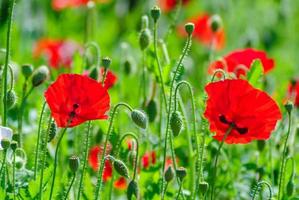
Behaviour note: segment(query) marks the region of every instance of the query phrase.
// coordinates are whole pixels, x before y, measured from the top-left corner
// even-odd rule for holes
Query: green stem
[[[11,32],[12,26],[12,22],[13,14],[14,10],[15,0],[10,0],[11,4],[10,5],[10,9],[8,23],[7,31],[6,46],[6,51],[5,62],[3,72],[4,79],[2,80],[4,81],[3,86],[4,86],[3,91],[3,115],[2,122],[3,126],[6,126],[7,124],[7,78],[9,61],[10,53]]]
[[[4,181],[4,183],[3,187],[6,192],[6,179],[5,170],[6,162],[7,154],[7,150],[4,150],[3,153],[4,154],[2,164],[0,171],[0,178],[1,178],[3,177],[4,179],[3,183]],[[3,175],[2,177],[2,173],[3,171]]]
[[[68,198],[69,193],[71,189],[76,177],[76,173],[74,173],[70,184],[68,188],[67,193],[66,192],[64,200],[67,200]]]
[[[101,53],[100,48],[96,42],[89,42],[87,43],[86,43],[84,52],[83,57],[83,61],[82,72],[81,70],[82,74],[84,70],[84,65],[86,64],[87,60],[87,50],[91,48],[93,48],[95,50],[96,64],[97,67],[100,68],[100,58],[101,56],[100,51]]]
[[[57,165],[58,161],[58,153],[61,142],[66,131],[68,126],[65,127],[67,128],[62,129],[62,132],[60,137],[57,143],[57,144],[55,152],[54,163],[54,168],[52,182],[50,192],[49,200],[52,200],[53,191],[55,182],[56,174]]]
[[[13,91],[12,90],[14,86],[14,76],[12,68],[10,64],[7,66],[9,66],[10,76],[10,87],[9,91]]]
[[[264,181],[259,181],[261,182],[258,182],[257,186],[254,190],[252,197],[252,200],[253,200],[257,199],[255,198],[258,193],[259,193],[261,185],[263,185],[263,184],[267,186],[269,190],[269,198],[267,199],[271,200],[272,198],[272,188],[270,184],[268,182]]]
[[[211,187],[211,200],[215,199],[214,198],[214,195],[215,181],[216,176],[217,172],[217,166],[218,160],[220,153],[220,151],[224,143],[224,142],[230,133],[231,133],[233,126],[229,126],[229,127],[226,132],[222,139],[222,140],[220,144],[216,153],[214,165],[213,170],[212,180]]]
[[[101,199],[101,194],[100,196],[102,185],[102,179],[105,162],[105,159],[106,149],[110,135],[112,131],[114,118],[116,113],[116,112],[120,106],[124,106],[125,107],[130,111],[134,110],[127,104],[125,103],[118,103],[114,108],[112,112],[108,129],[104,145],[104,149],[103,150],[101,159],[100,163],[100,167],[97,179],[97,183],[95,193],[95,198],[93,199],[97,200]]]
[[[37,174],[38,158],[39,152],[40,140],[41,128],[43,116],[46,105],[46,102],[44,102],[42,108],[39,120],[38,128],[37,141],[35,153],[34,171],[34,179],[36,179]]]
[[[182,189],[183,181],[181,181],[179,188],[178,195],[177,193],[176,200],[179,200],[179,197]]]
[[[15,155],[15,151],[13,151],[13,172],[12,183],[12,187],[14,199],[15,200],[16,198],[15,180],[16,176],[15,178],[15,162],[16,156]]]
[[[166,185],[162,192],[161,200],[164,200],[165,194],[167,190],[168,184],[170,183],[166,182]]]
[[[83,182],[84,175],[85,173],[86,165],[88,157],[89,142],[90,134],[91,121],[89,121],[88,124],[88,128],[86,133],[86,137],[84,153],[84,157],[82,171],[80,179],[78,194],[77,196],[78,200],[80,199],[81,193]]]
[[[290,134],[291,124],[291,112],[288,112],[288,118],[289,120],[287,133],[286,138],[284,144],[282,159],[280,169],[279,181],[278,190],[278,200],[280,200],[281,195],[282,191],[283,182],[282,179],[284,176],[285,170],[284,172],[285,161],[286,163],[285,158],[285,157],[287,153],[287,149],[288,139]]]
[[[146,65],[145,67],[146,59],[145,50],[143,50],[142,53],[142,62],[143,68],[142,75],[143,95],[143,107],[145,107],[147,98],[145,97],[147,96],[146,93]]]

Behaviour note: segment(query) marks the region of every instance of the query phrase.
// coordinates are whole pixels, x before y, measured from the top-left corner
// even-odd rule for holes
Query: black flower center
[[[238,127],[236,123],[232,121],[228,121],[224,115],[219,115],[219,119],[221,123],[222,122],[224,124],[226,124],[232,126],[233,130],[234,128],[238,133],[242,135],[247,133],[248,132],[248,128],[244,127]]]
[[[76,115],[76,111],[79,107],[79,104],[75,103],[74,105],[73,103],[73,109],[70,113],[69,116],[70,114],[70,119],[72,122],[72,120]]]

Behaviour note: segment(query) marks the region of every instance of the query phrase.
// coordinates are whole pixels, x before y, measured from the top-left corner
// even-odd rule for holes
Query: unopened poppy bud
[[[288,113],[290,114],[292,111],[294,106],[292,102],[288,101],[284,106]]]
[[[147,29],[149,26],[149,20],[147,15],[143,15],[141,20],[142,22],[142,29]]]
[[[265,140],[257,140],[257,147],[259,152],[262,152],[264,149],[266,144]]]
[[[32,65],[28,64],[24,64],[23,66],[22,64],[22,72],[23,76],[27,79],[31,76],[33,72],[33,68]]]
[[[168,166],[168,167],[164,174],[164,179],[165,177],[166,182],[170,182],[174,177],[174,172],[171,166]]]
[[[49,74],[49,72],[48,67],[44,66],[40,66],[38,69],[33,72],[32,79],[32,86],[35,87],[36,87],[40,85],[48,78]]]
[[[214,15],[210,18],[209,23],[209,24],[211,28],[214,33],[218,31],[222,26],[222,20],[220,16],[218,15]]]
[[[195,27],[194,23],[189,23],[185,24],[185,30],[189,36],[192,35],[193,32]]]
[[[115,159],[113,163],[113,165],[118,174],[126,178],[129,178],[129,171],[127,167],[124,162],[120,161],[122,160]]]
[[[73,157],[72,155],[69,159],[69,167],[73,173],[76,173],[78,169],[80,164],[80,160],[78,156],[73,155]]]
[[[20,137],[19,138],[20,135],[18,133],[14,133],[12,136],[12,140],[17,141],[18,141]]]
[[[18,142],[16,141],[12,141],[10,145],[11,148],[14,152],[18,147]]]
[[[287,192],[287,196],[289,196],[289,197],[293,195],[294,193],[294,189],[295,187],[294,182],[292,177],[287,184],[286,190]]]
[[[183,128],[183,120],[181,115],[180,112],[176,111],[177,112],[173,112],[170,119],[170,126],[174,136],[178,136]]]
[[[21,159],[17,161],[16,160],[15,165],[16,169],[18,169],[18,170],[23,168],[25,164],[24,160]]]
[[[98,80],[99,71],[97,67],[95,65],[91,70],[89,74],[89,77],[95,80]]]
[[[134,123],[138,126],[143,129],[146,129],[147,125],[147,118],[146,113],[145,115],[142,111],[134,109],[131,113],[131,117]]]
[[[134,149],[132,152],[131,150],[128,154],[128,163],[133,164],[136,158],[136,155],[137,153]]]
[[[132,64],[130,60],[128,59],[124,61],[124,70],[127,75],[129,75],[131,73],[132,69]]]
[[[104,57],[102,60],[102,64],[103,66],[106,70],[110,67],[112,60],[108,57]]]
[[[151,99],[147,105],[146,110],[148,116],[149,122],[153,122],[155,119],[157,115],[157,105],[155,101],[155,100],[152,99],[152,101]]]
[[[156,22],[157,22],[160,17],[161,13],[161,9],[157,6],[154,6],[151,10],[151,16],[156,24]]]
[[[7,93],[7,97],[6,101],[7,99],[6,104],[8,109],[14,108],[12,107],[15,105],[17,97],[16,96],[15,92],[13,90],[9,90]]]
[[[54,120],[51,121],[53,122],[51,122],[49,131],[48,142],[51,142],[54,138],[55,137],[57,132],[57,128],[56,124]]]
[[[145,29],[141,30],[141,32],[139,38],[139,43],[141,50],[145,50],[149,45],[151,40],[151,35],[149,29]]]
[[[1,140],[1,147],[5,150],[6,150],[10,147],[10,143],[11,143],[9,139],[4,138],[4,139]]]
[[[207,182],[203,181],[199,183],[199,193],[203,195],[205,195],[208,190],[209,186],[209,184]]]
[[[139,195],[139,190],[137,182],[135,180],[131,180],[128,186],[127,192],[127,196],[128,200],[131,200],[133,196],[135,196],[137,200]]]
[[[186,177],[187,173],[186,169],[184,167],[180,167],[176,170],[176,174],[177,176],[181,181]]]

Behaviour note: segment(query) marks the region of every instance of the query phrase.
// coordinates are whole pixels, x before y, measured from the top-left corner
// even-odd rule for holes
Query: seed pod
[[[166,182],[170,182],[174,177],[174,172],[171,166],[169,166],[165,172],[164,175],[164,179],[165,177]]]
[[[102,60],[102,64],[105,69],[107,70],[110,66],[112,61],[111,58],[107,57],[104,57]]]
[[[177,111],[175,112],[173,112],[170,119],[170,126],[174,136],[178,136],[183,128],[183,122],[181,114]]]
[[[209,23],[209,24],[211,28],[214,33],[218,31],[222,26],[222,20],[220,16],[218,15],[214,15],[210,18]]]
[[[161,13],[161,9],[157,6],[155,6],[151,9],[150,13],[151,11],[151,16],[156,24],[156,22],[157,22],[160,17]]]
[[[1,140],[1,147],[5,150],[7,150],[10,146],[11,143],[9,139],[5,138]]]
[[[136,125],[143,129],[146,129],[147,125],[147,117],[142,111],[134,109],[131,113],[131,118]]]
[[[288,113],[290,114],[292,111],[294,106],[292,102],[288,101],[284,106]]]
[[[13,108],[16,102],[17,97],[16,96],[15,92],[13,90],[9,90],[7,93],[7,99],[6,104],[8,108],[9,109]]]
[[[51,142],[54,138],[56,135],[57,131],[57,127],[55,121],[53,120],[50,125],[49,134],[48,138],[48,142]]]
[[[139,195],[139,190],[137,182],[135,180],[131,180],[128,186],[127,191],[127,196],[128,200],[131,200],[133,196],[133,194],[136,198],[137,200]]]
[[[23,76],[27,79],[31,76],[33,72],[33,68],[32,65],[28,64],[24,64],[23,66],[22,64],[22,72]]]
[[[184,167],[180,167],[176,170],[177,178],[178,176],[181,181],[186,177],[187,173],[186,169]]]
[[[10,144],[11,149],[14,151],[18,148],[18,142],[16,141],[12,141]]]
[[[145,50],[149,45],[151,41],[151,35],[149,29],[144,29],[142,30],[141,30],[139,38],[139,45],[141,49],[141,50]]]
[[[186,24],[185,25],[185,30],[189,36],[190,35],[193,33],[195,27],[194,23],[188,23]]]
[[[150,100],[148,104],[147,103],[146,111],[148,116],[149,122],[153,122],[155,119],[157,115],[157,105],[155,101],[156,100]]]
[[[129,171],[127,167],[124,162],[120,161],[122,160],[115,159],[113,164],[115,169],[119,175],[120,175],[126,178],[129,178]]]
[[[294,190],[295,186],[294,188],[294,182],[292,177],[287,184],[286,190],[287,192],[287,196],[289,196],[289,197],[293,195],[294,194]]]
[[[78,156],[73,155],[73,157],[72,155],[69,159],[69,166],[71,170],[73,173],[77,172],[78,169],[80,164],[80,160]]]
[[[265,140],[258,140],[257,143],[257,147],[259,152],[262,152],[264,149],[266,144]]]
[[[205,195],[208,190],[209,186],[209,184],[207,182],[203,181],[204,182],[200,182],[199,185],[199,190],[200,194]]]
[[[49,74],[49,72],[48,67],[44,66],[40,66],[38,69],[33,72],[32,77],[32,86],[35,87],[39,86],[40,85],[48,78]]]

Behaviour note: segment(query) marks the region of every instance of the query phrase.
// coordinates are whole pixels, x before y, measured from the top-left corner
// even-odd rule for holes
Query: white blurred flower
[[[11,141],[12,139],[13,132],[12,129],[11,129],[7,127],[0,126],[0,150],[1,150],[3,149],[1,145],[1,141],[4,139],[7,139]]]

